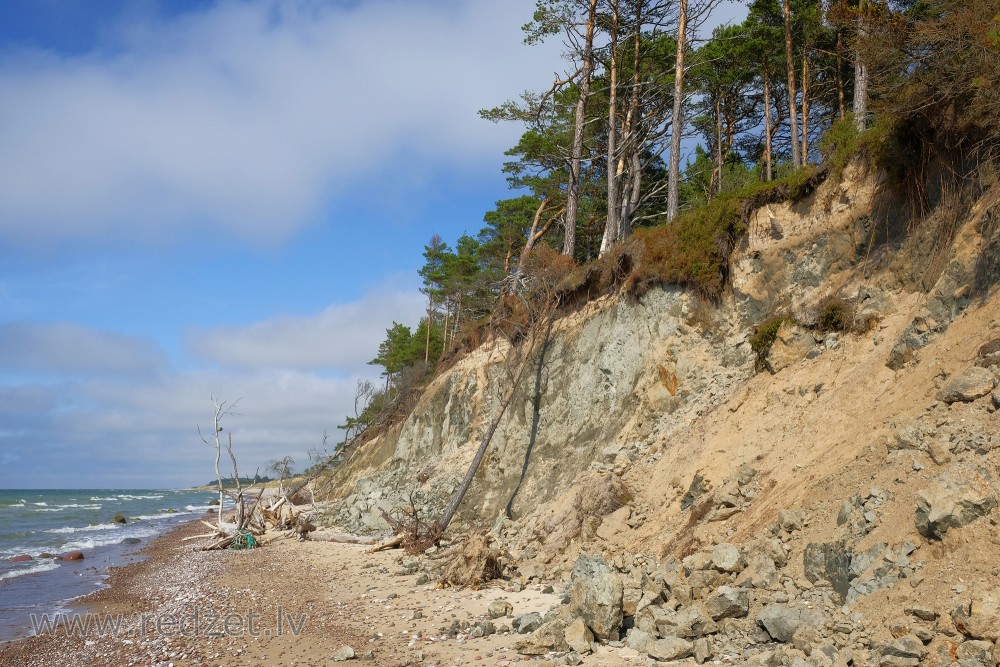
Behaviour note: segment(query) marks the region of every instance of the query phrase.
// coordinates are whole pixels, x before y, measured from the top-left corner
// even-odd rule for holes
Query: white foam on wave
[[[121,528],[116,524],[111,523],[107,524],[98,524],[86,526],[70,527],[64,527],[45,530],[44,533],[60,534],[93,531],[112,530]]]
[[[138,495],[124,494],[120,494],[116,497],[119,499],[132,500],[154,500],[161,499],[164,497],[162,494],[158,495]]]
[[[57,561],[45,559],[47,560],[31,561],[29,567],[18,567],[4,572],[0,572],[0,581],[24,575],[51,570],[59,566]]]
[[[89,500],[94,501],[115,501],[119,499],[116,497],[90,497]]]
[[[132,528],[125,532],[114,535],[104,534],[86,537],[73,541],[67,543],[62,546],[60,550],[67,551],[79,550],[85,551],[105,546],[120,544],[125,538],[147,538],[159,534],[159,530],[152,526],[142,528]]]
[[[7,508],[21,508],[25,507],[25,503],[23,500],[19,502],[6,505],[0,505],[0,507]]]
[[[94,510],[101,509],[103,506],[99,504],[82,504],[75,503],[71,504],[56,505],[59,508],[79,508],[83,509]]]
[[[48,506],[48,503],[46,502],[34,502],[31,504],[38,506]]]
[[[148,515],[141,515],[134,517],[134,519],[147,520],[154,520],[167,519],[173,517],[182,516],[187,514],[190,512],[177,511],[173,512],[166,512],[158,514]]]

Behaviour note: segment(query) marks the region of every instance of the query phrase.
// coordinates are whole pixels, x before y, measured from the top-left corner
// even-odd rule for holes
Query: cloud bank
[[[534,11],[531,0],[495,2],[419,2],[411,0],[372,0],[359,4],[322,3],[309,0],[264,0],[257,2],[227,2],[167,20],[134,20],[113,31],[104,49],[87,57],[65,58],[41,51],[5,52],[0,65],[0,236],[23,242],[112,234],[126,238],[159,239],[174,234],[179,226],[214,226],[258,242],[284,238],[305,224],[334,199],[352,196],[356,184],[378,177],[391,190],[395,172],[422,171],[428,165],[496,164],[518,130],[493,126],[477,118],[477,108],[497,104],[524,88],[543,87],[557,63],[559,46],[523,47],[518,27]]]

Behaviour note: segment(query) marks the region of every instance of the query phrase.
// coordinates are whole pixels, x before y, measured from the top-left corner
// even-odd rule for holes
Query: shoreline
[[[120,667],[131,665],[173,667],[266,665],[329,666],[335,654],[348,648],[361,663],[394,667],[473,664],[498,667],[535,662],[513,650],[516,643],[525,637],[510,630],[514,617],[535,612],[542,614],[559,605],[562,585],[554,581],[554,590],[538,583],[516,588],[513,582],[498,581],[478,590],[442,588],[422,571],[432,561],[397,551],[370,553],[366,546],[311,540],[300,542],[287,533],[269,533],[261,548],[247,551],[193,552],[194,542],[179,541],[204,529],[194,520],[162,534],[138,552],[144,559],[112,570],[106,587],[76,601],[73,606],[80,619],[91,619],[88,631],[67,632],[65,624],[48,633],[0,644],[0,665]],[[587,662],[604,665],[634,664],[636,658],[602,646]],[[488,606],[501,597],[510,603],[510,614],[489,621]],[[472,627],[488,621],[491,631],[478,637]],[[121,619],[117,626],[108,625],[111,619]]]

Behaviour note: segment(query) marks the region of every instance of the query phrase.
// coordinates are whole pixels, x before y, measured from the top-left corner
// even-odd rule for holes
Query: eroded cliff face
[[[721,305],[710,306],[679,289],[654,290],[640,299],[606,297],[559,321],[543,356],[530,367],[467,498],[462,520],[485,525],[511,554],[519,582],[569,580],[580,555],[599,554],[616,596],[612,601],[626,646],[661,660],[679,645],[685,657],[736,656],[737,664],[905,665],[997,664],[1000,620],[995,564],[1000,558],[995,512],[1000,502],[1000,239],[1000,186],[985,193],[955,225],[877,247],[868,241],[878,182],[851,171],[844,182],[824,185],[807,203],[759,210],[745,244],[732,256],[731,291]],[[432,383],[406,422],[344,465],[341,496],[326,519],[352,530],[384,530],[379,514],[411,498],[433,517],[465,470],[496,404],[504,350],[485,345]],[[565,650],[563,629],[593,611],[573,602],[519,646],[528,654]],[[830,295],[849,299],[864,326],[847,333],[824,333],[814,328],[818,304]],[[778,331],[769,372],[756,373],[748,339],[761,321],[778,314],[793,318]],[[516,488],[510,519],[502,515]]]
[[[605,298],[558,322],[548,342],[530,362],[517,392],[500,426],[463,509],[463,517],[492,523],[510,502],[513,515],[521,516],[558,495],[610,448],[631,444],[638,448],[722,400],[753,371],[747,347],[731,342],[731,326],[701,319],[709,309],[699,298],[678,289],[661,289],[637,299]],[[357,471],[361,491],[345,503],[336,519],[378,530],[385,525],[368,511],[379,503],[385,509],[417,488],[425,501],[436,507],[462,474],[496,408],[506,378],[502,362],[505,350],[499,345],[487,345],[466,358],[431,385],[393,439],[392,454],[380,469]]]

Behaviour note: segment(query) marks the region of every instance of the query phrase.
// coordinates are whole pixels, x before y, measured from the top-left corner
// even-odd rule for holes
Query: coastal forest
[[[541,276],[554,286],[561,309],[619,288],[639,293],[653,285],[674,284],[691,287],[709,302],[726,290],[729,254],[746,232],[748,211],[771,203],[800,200],[855,159],[879,170],[899,198],[870,225],[873,244],[881,230],[915,226],[947,198],[949,205],[974,197],[1000,154],[1000,0],[751,0],[745,21],[708,30],[718,3],[714,0],[540,0],[523,28],[526,45],[557,39],[564,45],[564,67],[547,90],[531,90],[479,113],[486,122],[517,124],[523,130],[502,168],[512,193],[484,214],[480,231],[450,240],[434,234],[423,249],[422,290],[427,299],[426,314],[414,328],[393,321],[371,364],[382,368],[383,383],[359,382],[354,413],[343,422],[344,443],[367,439],[406,416],[425,384],[457,357],[520,316],[510,299],[532,293],[532,281]]]

